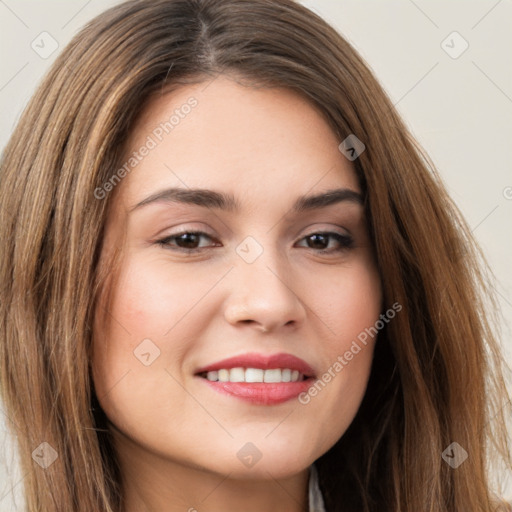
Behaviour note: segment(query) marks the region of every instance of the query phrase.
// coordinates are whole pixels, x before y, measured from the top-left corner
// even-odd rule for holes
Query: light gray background
[[[451,195],[463,212],[485,252],[497,279],[497,288],[504,316],[502,340],[507,360],[512,365],[512,276],[510,270],[512,259],[512,45],[512,2],[508,0],[435,0],[303,0],[303,4],[311,8],[336,27],[356,48],[374,71],[413,133],[427,151],[440,172]],[[101,0],[0,0],[0,107],[0,148],[4,146],[16,121],[41,78],[59,52],[84,23],[118,1]],[[17,510],[13,498],[21,511],[21,475],[13,461],[12,441],[5,432],[4,417],[0,413],[0,512]],[[39,35],[47,31],[60,47],[47,58],[42,58],[30,47],[33,41],[41,48],[51,49],[49,37]],[[509,481],[505,497],[512,500],[512,480],[509,475],[499,475]],[[455,30],[470,45],[465,52],[453,59],[466,43],[452,34]],[[504,404],[508,412],[512,411],[510,404]]]

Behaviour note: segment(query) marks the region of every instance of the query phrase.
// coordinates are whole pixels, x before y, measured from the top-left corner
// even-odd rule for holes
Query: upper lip
[[[240,367],[246,368],[269,369],[287,369],[296,370],[307,377],[314,377],[314,371],[310,365],[303,360],[291,354],[285,353],[281,353],[269,355],[254,353],[246,353],[216,362],[198,369],[196,374],[223,369],[228,369]]]

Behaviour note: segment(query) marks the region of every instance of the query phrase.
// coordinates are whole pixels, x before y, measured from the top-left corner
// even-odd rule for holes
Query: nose
[[[292,270],[280,254],[267,248],[256,261],[249,263],[241,259],[236,261],[235,268],[230,274],[228,295],[225,305],[224,314],[226,321],[235,326],[250,324],[262,332],[268,332],[275,331],[284,326],[291,327],[300,325],[304,320],[306,313],[303,292],[299,287],[300,283],[292,274]]]

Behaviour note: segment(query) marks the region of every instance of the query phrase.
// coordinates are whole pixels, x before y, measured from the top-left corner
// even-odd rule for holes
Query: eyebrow
[[[130,213],[137,209],[152,203],[179,203],[190,204],[208,208],[213,208],[233,212],[237,212],[241,210],[241,205],[232,194],[206,189],[197,188],[193,189],[187,188],[168,188],[157,192],[149,196],[138,203],[130,209]],[[291,210],[296,213],[322,208],[342,202],[349,202],[363,205],[363,198],[360,193],[348,188],[339,188],[330,190],[317,194],[300,196],[294,203]]]

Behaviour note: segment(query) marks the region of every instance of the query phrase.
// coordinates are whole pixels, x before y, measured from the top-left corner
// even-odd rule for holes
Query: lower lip
[[[199,378],[216,391],[223,394],[227,394],[250,403],[260,405],[273,405],[283,403],[297,397],[301,393],[306,391],[312,384],[314,380],[312,377],[302,381],[274,383],[255,383],[210,381],[201,377]]]

